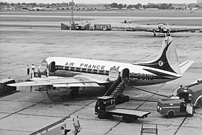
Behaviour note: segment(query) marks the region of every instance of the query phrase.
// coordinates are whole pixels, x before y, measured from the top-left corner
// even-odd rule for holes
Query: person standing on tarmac
[[[30,68],[28,64],[27,66],[27,74],[28,76],[30,72]]]
[[[35,77],[34,76],[35,68],[34,64],[32,64],[31,69],[32,70],[31,73],[31,78]]]

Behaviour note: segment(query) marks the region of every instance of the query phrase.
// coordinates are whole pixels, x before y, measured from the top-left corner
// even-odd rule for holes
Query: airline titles
[[[87,68],[91,69],[104,70],[105,66],[103,65],[89,64],[83,63],[81,63],[79,64],[81,68]],[[70,66],[74,66],[74,62],[68,62],[64,65]]]

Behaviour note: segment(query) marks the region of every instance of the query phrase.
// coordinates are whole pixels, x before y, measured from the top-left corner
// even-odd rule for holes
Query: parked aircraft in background
[[[49,6],[45,7],[40,7],[28,8],[29,11],[53,11],[53,9]]]
[[[167,23],[167,25],[163,23],[159,23],[157,27],[151,28],[138,28],[134,30],[136,31],[140,31],[153,32],[155,37],[156,35],[156,33],[164,33],[166,37],[167,36],[170,36],[170,33],[183,32],[192,31],[199,30],[201,29],[178,29],[170,28],[170,27]]]
[[[46,75],[46,77],[42,77],[32,78],[29,82],[25,82],[9,84],[9,86],[35,86],[48,85],[54,88],[61,87],[65,87],[70,89],[70,92],[74,91],[78,91],[80,87],[98,87],[102,85],[106,86],[110,84],[116,80],[120,75],[122,79],[124,78],[128,78],[127,85],[134,86],[140,86],[156,84],[163,83],[174,80],[183,76],[183,74],[193,63],[193,61],[189,60],[179,64],[177,55],[175,47],[173,43],[172,37],[166,37],[163,41],[161,50],[158,56],[155,60],[147,62],[134,63],[134,64],[115,62],[107,61],[96,60],[86,59],[70,58],[60,57],[49,57],[42,61],[39,74],[42,75]]]

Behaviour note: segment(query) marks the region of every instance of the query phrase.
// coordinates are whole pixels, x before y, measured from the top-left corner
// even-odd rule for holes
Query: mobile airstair
[[[124,92],[125,88],[129,82],[129,70],[127,69],[123,69],[120,76],[119,74],[118,77],[107,91],[102,97],[98,97],[98,99],[95,106],[95,115],[96,115],[101,119],[110,118],[114,115],[117,116],[117,115],[122,117],[122,120],[125,122],[131,122],[138,119],[145,118],[151,113],[149,112],[135,110],[123,109],[116,108],[116,106],[114,105],[129,101],[129,96],[124,96],[123,94],[123,90]],[[114,75],[114,79],[116,76],[117,75]]]
[[[104,95],[105,96],[109,96],[114,98],[116,103],[117,104],[118,104],[129,101],[129,96],[125,96],[123,95],[123,91],[124,91],[127,84],[128,84],[129,78],[129,70],[127,69],[123,69],[121,77],[120,74],[116,80],[115,80],[111,86]]]

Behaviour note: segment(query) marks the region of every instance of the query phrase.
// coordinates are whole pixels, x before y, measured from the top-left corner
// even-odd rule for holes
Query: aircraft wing
[[[137,31],[141,31],[150,32],[159,31],[153,28],[135,28],[132,30]]]
[[[10,84],[7,85],[10,86],[17,86],[15,87],[24,86],[43,86],[50,85],[56,87],[93,87],[100,86],[100,84],[105,84],[110,82],[106,81],[102,81],[96,80],[92,78],[78,75],[79,76],[69,77],[58,77],[52,76],[44,78],[35,78],[28,80],[30,81],[16,83]]]
[[[170,33],[183,32],[192,31],[201,30],[199,29],[172,29],[171,28]]]

